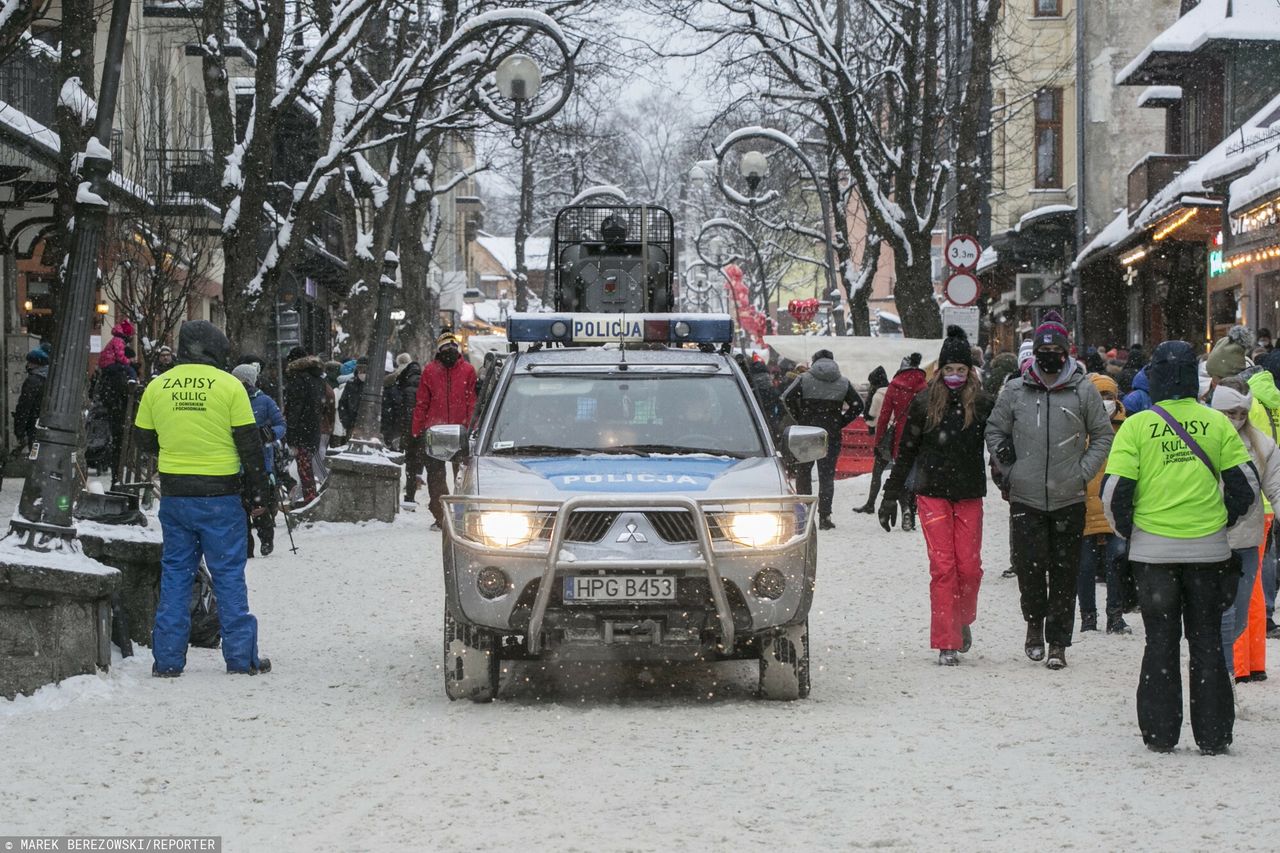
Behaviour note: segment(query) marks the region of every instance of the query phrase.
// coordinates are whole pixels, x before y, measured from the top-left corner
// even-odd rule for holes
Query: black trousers
[[[405,500],[411,502],[415,501],[418,485],[417,476],[428,463],[425,444],[426,436],[425,431],[417,436],[406,435],[404,445],[406,473]]]
[[[1080,549],[1085,517],[1085,504],[1079,503],[1050,512],[1013,502],[1010,507],[1011,561],[1018,577],[1023,617],[1028,621],[1044,620],[1046,642],[1051,645],[1070,646],[1072,640]]]
[[[1238,575],[1232,563],[1186,564],[1150,564],[1133,562],[1146,638],[1137,695],[1137,714],[1142,737],[1148,745],[1169,750],[1178,744],[1183,714],[1180,641],[1184,627],[1190,654],[1190,711],[1193,737],[1200,748],[1219,749],[1231,744],[1234,721],[1233,694],[1222,647],[1221,616],[1234,596]]]
[[[833,505],[835,472],[841,447],[841,440],[838,432],[833,439],[829,431],[828,450],[826,456],[816,461],[819,485],[819,516],[827,516],[831,514]],[[812,495],[812,476],[813,464],[800,464],[796,474],[796,489],[799,494]]]
[[[449,478],[446,469],[446,465],[451,466],[453,475],[456,476],[458,463],[456,459],[452,461],[448,461],[426,456],[424,460],[426,471],[426,481],[429,497],[428,508],[437,524],[443,524],[443,505],[441,497],[449,494]]]

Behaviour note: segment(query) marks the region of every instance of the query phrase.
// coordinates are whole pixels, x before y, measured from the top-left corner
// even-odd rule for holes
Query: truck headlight
[[[514,547],[526,544],[533,538],[533,528],[530,515],[526,513],[505,511],[482,511],[473,516],[476,520],[476,529],[482,541],[492,547]]]
[[[778,514],[770,512],[733,513],[729,519],[728,538],[737,543],[749,547],[764,547],[774,545],[783,540],[784,528],[783,518]]]

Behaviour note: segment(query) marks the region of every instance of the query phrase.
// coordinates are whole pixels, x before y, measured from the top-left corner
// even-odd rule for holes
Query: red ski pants
[[[961,628],[974,622],[981,579],[982,499],[973,499],[954,502],[944,499],[920,495],[917,500],[919,525],[924,535],[930,562],[931,648],[958,650],[961,645]]]

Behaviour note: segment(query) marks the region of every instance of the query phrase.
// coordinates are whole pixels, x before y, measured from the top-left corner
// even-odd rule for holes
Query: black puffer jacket
[[[305,356],[290,363],[286,369],[285,397],[286,440],[292,447],[300,447],[315,451],[319,449],[327,394],[322,361],[316,356]]]
[[[988,394],[980,391],[975,399],[973,422],[966,427],[959,392],[950,392],[950,404],[941,422],[931,430],[926,429],[929,391],[927,387],[914,397],[908,409],[906,424],[892,472],[884,491],[885,499],[892,501],[905,497],[907,479],[913,466],[918,466],[913,485],[915,494],[955,501],[985,497],[988,478],[984,460],[984,433],[994,402]]]
[[[862,401],[851,383],[842,376],[834,360],[827,358],[819,358],[814,361],[811,369],[796,379],[783,395],[782,400],[799,424],[813,426],[819,426],[827,430],[834,438],[839,436],[840,431],[862,413],[863,406]]]

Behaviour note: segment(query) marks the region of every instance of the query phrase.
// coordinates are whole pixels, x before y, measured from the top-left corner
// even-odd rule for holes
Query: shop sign
[[[1262,242],[1274,242],[1277,232],[1280,228],[1280,199],[1273,199],[1248,211],[1228,216],[1229,233],[1229,246],[1232,250]]]
[[[1223,253],[1221,249],[1215,249],[1208,252],[1208,261],[1209,277],[1214,278],[1226,274],[1228,270],[1223,261]]]

